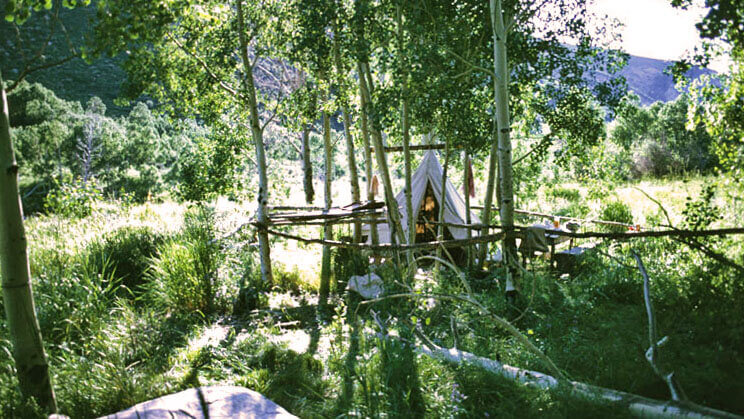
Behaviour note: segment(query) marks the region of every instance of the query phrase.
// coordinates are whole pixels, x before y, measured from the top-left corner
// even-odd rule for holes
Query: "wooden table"
[[[556,245],[564,242],[570,240],[570,237],[563,235],[554,234],[554,232],[560,231],[561,232],[570,232],[570,230],[566,229],[561,226],[557,228],[552,224],[537,223],[531,226],[545,229],[545,236],[547,240],[550,247],[550,262],[551,268],[553,265]]]

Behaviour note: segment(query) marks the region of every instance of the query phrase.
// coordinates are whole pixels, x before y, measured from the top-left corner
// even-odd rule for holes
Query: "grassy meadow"
[[[89,216],[69,219],[58,215],[35,215],[26,219],[36,302],[61,412],[74,417],[94,417],[115,412],[142,401],[198,385],[232,384],[259,391],[300,417],[623,417],[627,412],[610,405],[572,399],[561,390],[541,390],[516,384],[469,365],[455,366],[417,354],[412,328],[415,323],[438,345],[457,348],[522,368],[547,371],[539,359],[471,306],[441,299],[393,300],[361,305],[359,297],[342,289],[350,273],[367,271],[366,258],[358,254],[334,250],[333,312],[325,318],[316,316],[320,248],[282,240],[273,240],[275,284],[261,283],[254,232],[237,228],[248,220],[251,206],[220,199],[206,204],[98,202]],[[659,399],[669,399],[666,385],[656,377],[643,356],[649,342],[641,279],[629,250],[640,253],[650,274],[659,332],[670,340],[661,350],[663,367],[673,370],[690,401],[744,414],[744,307],[744,286],[738,273],[669,238],[600,244],[597,251],[584,257],[570,274],[556,275],[541,258],[527,264],[521,294],[514,302],[504,299],[502,268],[492,267],[486,272],[466,272],[467,281],[478,301],[494,313],[509,319],[571,379]],[[637,223],[648,229],[667,222],[659,208],[641,190],[663,203],[675,224],[684,223],[687,196],[697,197],[709,178],[697,177],[685,180],[639,181],[610,189],[600,183],[540,185],[525,209],[600,219],[608,202],[624,202]],[[8,355],[0,361],[1,417],[42,416],[17,396],[12,363]],[[448,271],[437,281],[427,267],[419,271],[412,287],[420,293],[461,295],[465,290],[458,276]],[[712,200],[720,215],[713,225],[737,225],[740,203],[735,192],[720,188]],[[717,239],[708,242],[740,262],[744,253],[741,240]],[[407,290],[399,272],[387,266],[379,269],[390,292]],[[1,327],[0,348],[9,355],[8,329]],[[301,235],[320,235],[318,228],[303,227]],[[381,338],[380,325],[398,339]]]

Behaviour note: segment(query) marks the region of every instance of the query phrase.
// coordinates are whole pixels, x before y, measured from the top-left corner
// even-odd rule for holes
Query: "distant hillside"
[[[657,101],[666,102],[676,99],[680,93],[675,89],[675,85],[671,76],[664,74],[664,70],[673,62],[643,57],[631,56],[627,66],[621,71],[621,75],[626,77],[629,89],[639,96],[643,105],[649,105]],[[716,74],[711,70],[695,67],[688,72],[688,76],[694,79],[706,74]],[[597,73],[595,76],[598,81],[602,81],[607,80],[608,76],[606,73]]]
[[[106,58],[95,61],[91,66],[83,60],[78,58],[59,66],[33,73],[26,78],[30,82],[39,82],[56,93],[62,99],[78,101],[84,104],[93,96],[99,96],[107,106],[109,114],[115,115],[125,113],[127,109],[114,105],[114,99],[118,96],[121,83],[125,80],[126,75],[115,59]],[[0,69],[5,80],[13,80],[21,73],[23,64],[22,54],[32,57],[48,37],[49,18],[44,14],[35,14],[20,27],[23,49],[18,49],[18,39],[14,26],[0,18]],[[72,10],[61,8],[60,17],[73,44],[79,46],[90,25],[89,21],[95,17],[95,7],[88,7]],[[67,40],[58,29],[44,52],[47,62],[53,62],[69,55]],[[0,0],[0,15],[4,10],[4,1]]]
[[[114,105],[114,100],[118,95],[121,84],[127,76],[114,59],[101,59],[88,66],[82,59],[74,59],[64,65],[35,73],[28,77],[28,81],[41,83],[55,92],[59,97],[84,103],[92,96],[100,96],[113,115],[123,113],[127,110]],[[647,105],[657,101],[667,102],[675,99],[680,93],[676,91],[672,77],[662,73],[672,62],[635,56],[631,56],[628,66],[620,73],[627,79],[630,90],[639,95],[643,104]],[[0,68],[5,79],[13,79],[19,74],[22,61],[20,52],[16,45],[16,35],[14,27],[0,18]],[[95,17],[95,7],[88,7],[73,10],[61,9],[60,16],[73,42],[79,44],[90,25],[89,21]],[[41,15],[35,15],[22,26],[21,32],[27,40],[26,55],[32,55],[47,36],[48,21]],[[68,52],[67,43],[64,37],[56,36],[44,52],[50,61],[66,56]],[[703,74],[712,74],[710,70],[695,68],[689,74],[696,78]],[[596,73],[595,77],[597,81],[606,81],[609,76],[603,73]]]

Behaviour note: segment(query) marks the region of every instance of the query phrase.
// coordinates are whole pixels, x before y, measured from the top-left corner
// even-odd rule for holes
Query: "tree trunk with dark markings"
[[[34,304],[22,207],[18,190],[18,170],[13,149],[9,124],[9,111],[2,77],[0,73],[0,101],[2,105],[2,114],[0,114],[0,275],[2,279],[3,303],[13,349],[13,356],[21,391],[24,396],[33,398],[48,412],[56,412],[56,401],[50,378],[47,360]]]

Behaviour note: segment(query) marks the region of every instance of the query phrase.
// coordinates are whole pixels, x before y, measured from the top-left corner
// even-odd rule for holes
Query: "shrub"
[[[121,284],[133,291],[142,285],[152,257],[156,254],[158,247],[165,241],[165,237],[145,227],[124,227],[104,235],[101,239],[94,241],[88,245],[87,252],[92,263],[97,271],[102,271],[105,264],[109,261],[114,275],[121,280]]]
[[[632,171],[633,175],[637,178],[650,176],[657,177],[661,177],[671,173],[674,167],[683,168],[682,163],[677,161],[671,150],[663,144],[653,140],[650,140],[643,143],[634,153]]]
[[[241,253],[241,257],[242,267],[241,265],[242,274],[239,280],[237,296],[233,304],[233,315],[244,315],[255,309],[261,308],[266,306],[268,302],[266,294],[268,290],[268,284],[264,283],[261,277],[260,266],[255,260],[255,253],[249,252]]]
[[[610,201],[603,206],[600,215],[600,219],[607,221],[612,221],[620,223],[629,224],[633,224],[633,216],[630,207],[626,204],[620,201]],[[620,232],[625,231],[625,227],[621,226],[604,226],[608,231],[615,232]]]
[[[711,224],[721,218],[721,210],[715,206],[713,199],[716,192],[716,185],[708,185],[703,188],[699,197],[695,200],[688,196],[686,201],[685,208],[682,213],[684,217],[683,223],[684,227],[696,230],[707,228]]]
[[[157,168],[153,166],[145,166],[139,170],[131,169],[121,172],[111,178],[106,189],[108,195],[116,194],[121,196],[122,194],[127,195],[135,202],[142,203],[149,197],[160,194],[163,190],[163,180]]]
[[[562,198],[571,201],[578,201],[580,198],[580,194],[579,190],[572,188],[565,187],[557,185],[547,192],[554,197],[558,198]]]
[[[590,210],[588,206],[581,202],[573,202],[565,207],[560,208],[559,210],[555,211],[555,215],[560,216],[564,216],[578,218],[584,218],[589,214]]]
[[[599,182],[595,182],[590,185],[587,192],[587,198],[590,200],[602,200],[610,195],[610,191],[607,185],[603,183]]]
[[[179,237],[169,240],[159,247],[157,256],[151,260],[150,279],[146,285],[149,297],[154,304],[166,310],[188,314],[197,311],[207,315],[213,311],[215,294],[219,252],[219,247],[214,239],[214,214],[212,210],[202,206],[198,206],[186,213],[184,230]]]
[[[101,200],[102,196],[102,192],[95,181],[91,180],[86,183],[80,182],[65,183],[63,184],[56,183],[56,187],[49,192],[45,200],[44,206],[47,211],[67,217],[76,217],[80,218],[85,217],[91,214],[95,203]]]
[[[303,289],[303,282],[299,271],[296,266],[292,271],[287,270],[285,266],[279,263],[272,263],[274,286],[280,290],[291,292],[295,294],[300,294]]]

